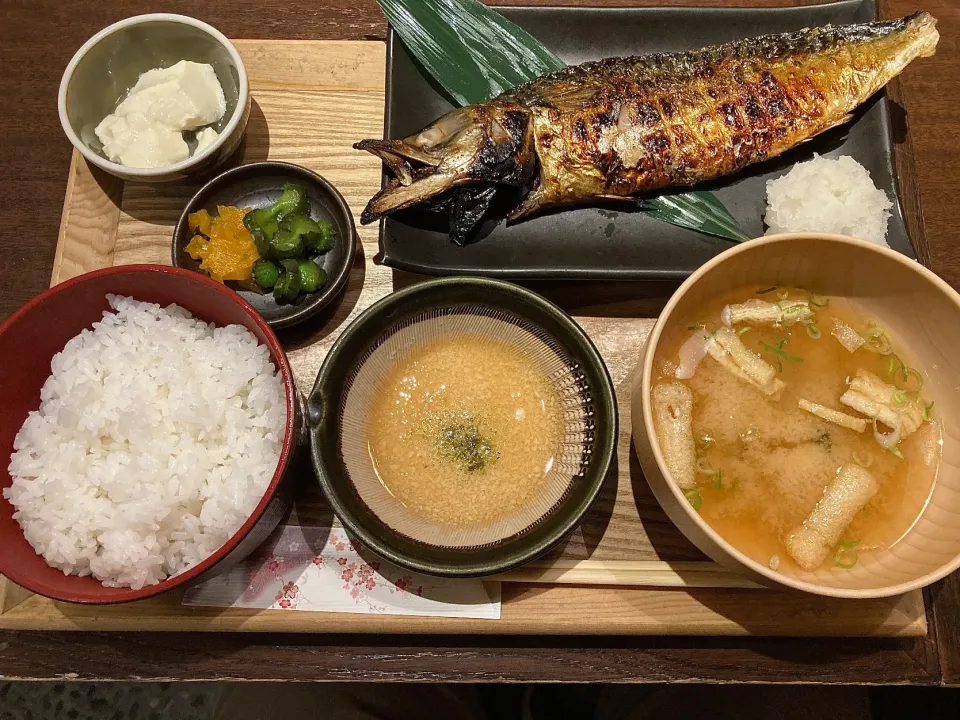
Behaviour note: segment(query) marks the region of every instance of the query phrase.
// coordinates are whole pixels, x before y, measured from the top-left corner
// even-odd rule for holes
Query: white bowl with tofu
[[[204,22],[182,15],[158,13],[127,18],[101,30],[84,44],[71,59],[62,78],[58,100],[60,121],[69,140],[88,162],[113,175],[129,181],[168,182],[211,172],[238,149],[251,111],[247,73],[235,46],[220,32]]]
[[[892,596],[927,585],[960,568],[960,395],[955,391],[960,375],[960,294],[919,263],[887,248],[850,237],[817,234],[772,235],[733,247],[698,269],[669,300],[652,331],[639,366],[632,401],[633,441],[649,485],[671,520],[706,555],[760,583],[835,597],[866,598]]]

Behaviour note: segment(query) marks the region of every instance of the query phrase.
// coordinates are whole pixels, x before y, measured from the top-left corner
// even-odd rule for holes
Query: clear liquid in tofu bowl
[[[522,508],[542,487],[562,444],[564,428],[561,402],[550,380],[533,361],[507,342],[471,334],[455,334],[429,342],[402,360],[380,383],[368,420],[367,446],[378,476],[385,488],[415,515],[442,525],[464,527],[493,522]]]
[[[936,479],[941,453],[941,434],[930,395],[923,386],[924,373],[878,319],[848,299],[813,295],[799,288],[748,288],[719,297],[666,329],[655,359],[652,403],[658,439],[673,478],[704,520],[721,536],[752,559],[775,570],[811,570],[827,566],[852,567],[871,550],[891,547],[908,532],[927,503]]]

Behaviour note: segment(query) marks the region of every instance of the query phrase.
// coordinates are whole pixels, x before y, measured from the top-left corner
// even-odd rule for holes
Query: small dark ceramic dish
[[[307,405],[313,464],[322,489],[346,529],[373,552],[399,565],[426,573],[454,578],[491,575],[522,565],[548,551],[574,528],[593,504],[614,461],[618,424],[613,386],[601,356],[580,327],[563,311],[535,293],[504,281],[479,278],[449,278],[421,283],[389,295],[363,312],[337,339],[322,366]],[[547,358],[556,370],[550,375],[562,404],[565,427],[564,440],[537,496],[510,518],[485,527],[455,528],[435,525],[429,528],[383,489],[366,449],[366,424],[370,399],[378,392],[379,382],[408,350],[427,338],[458,332],[479,317],[479,324],[497,329],[483,332],[491,337],[524,337],[524,353]],[[431,534],[435,541],[422,539]]]
[[[281,196],[284,183],[298,183],[306,188],[312,219],[329,222],[336,232],[333,250],[316,259],[327,274],[327,283],[315,293],[300,296],[292,303],[277,303],[271,294],[236,288],[238,293],[275,329],[288,327],[306,320],[334,300],[346,286],[353,260],[356,232],[352,215],[346,202],[334,186],[318,174],[303,167],[288,163],[269,161],[244,165],[225,171],[202,187],[186,205],[174,231],[172,249],[173,265],[204,274],[199,265],[185,250],[193,235],[188,225],[188,215],[203,208],[215,216],[218,205],[257,208],[269,206]]]
[[[0,572],[27,590],[61,601],[92,604],[107,604],[140,600],[216,574],[247,556],[270,535],[291,504],[287,469],[300,436],[302,417],[292,373],[279,341],[255,310],[233,291],[205,277],[185,270],[157,265],[130,265],[98,270],[61,283],[28,302],[0,326],[0,375],[4,382],[4,401],[0,406],[0,457],[8,459],[13,451],[14,440],[29,413],[40,406],[40,390],[50,374],[52,357],[71,339],[100,319],[109,307],[106,294],[118,294],[164,305],[175,303],[201,319],[221,326],[240,323],[269,348],[271,359],[280,372],[286,391],[287,417],[284,440],[278,466],[264,494],[250,517],[222,547],[197,565],[162,582],[139,589],[106,587],[94,578],[66,575],[47,564],[25,539],[19,523],[12,518],[13,506],[0,495]],[[12,485],[6,459],[0,466],[0,489]]]
[[[69,140],[86,159],[103,170],[124,180],[138,182],[170,182],[208,173],[227,160],[240,144],[248,122],[250,111],[249,83],[243,63],[234,45],[219,31],[198,19],[169,13],[154,13],[126,18],[103,29],[87,41],[75,54],[68,65],[61,81],[58,102],[61,124]],[[134,168],[110,161],[103,155],[101,143],[95,133],[96,126],[113,111],[142,73],[157,68],[167,68],[182,60],[212,65],[225,94],[226,112],[214,126],[219,135],[207,148],[180,162],[157,168]]]

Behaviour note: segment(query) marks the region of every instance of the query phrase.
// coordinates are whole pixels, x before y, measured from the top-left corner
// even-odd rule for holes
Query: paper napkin
[[[444,579],[406,571],[355,546],[340,526],[329,527],[281,526],[258,551],[228,571],[186,590],[183,605],[356,613],[369,613],[491,619],[500,619],[500,583],[469,579]]]

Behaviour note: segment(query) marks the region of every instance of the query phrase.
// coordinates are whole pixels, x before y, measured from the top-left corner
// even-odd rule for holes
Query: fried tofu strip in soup
[[[714,342],[709,346],[708,353],[727,370],[739,378],[759,389],[768,396],[775,396],[780,394],[785,386],[784,382],[775,377],[776,371],[773,367],[747,348],[742,342],[736,332],[726,327],[722,327],[714,333]]]
[[[692,392],[682,382],[659,383],[654,387],[652,395],[652,405],[654,420],[660,447],[668,469],[677,485],[684,490],[696,487],[696,461],[695,448],[692,430]]]
[[[731,328],[737,324],[745,324],[753,326],[789,327],[801,322],[807,321],[813,318],[813,314],[806,300],[787,300],[777,303],[773,303],[757,299],[750,299],[743,303],[726,305],[721,314],[721,319],[726,327]]]
[[[799,399],[798,404],[799,408],[832,423],[852,430],[859,433],[863,433],[867,427],[867,422],[865,419],[856,417],[848,414],[805,399]]]
[[[865,344],[866,341],[849,325],[838,318],[833,318],[833,329],[831,333],[848,352],[853,353]]]
[[[790,534],[786,542],[787,550],[796,563],[804,570],[811,571],[816,569],[822,564],[856,515],[877,492],[878,487],[873,475],[859,465],[848,463],[841,467],[835,480],[828,488],[804,523]]]
[[[924,421],[924,411],[917,400],[900,391],[893,385],[885,383],[877,376],[863,369],[859,369],[846,392],[840,397],[840,402],[862,414],[877,420],[890,428],[900,428],[901,439],[916,431]]]

